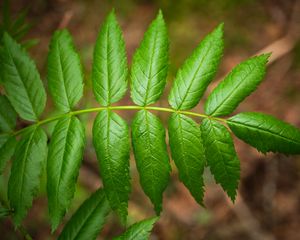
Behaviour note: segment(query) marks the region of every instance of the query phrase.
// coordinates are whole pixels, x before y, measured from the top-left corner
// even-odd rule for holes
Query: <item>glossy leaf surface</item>
[[[165,140],[165,130],[159,118],[145,110],[141,110],[135,115],[132,125],[132,139],[135,158],[140,177],[140,182],[143,189],[154,205],[155,210],[157,214],[161,213],[163,193],[167,186],[171,169]]]
[[[49,90],[53,100],[57,108],[63,112],[69,112],[79,101],[83,94],[83,75],[82,68],[79,56],[75,49],[74,43],[70,34],[67,30],[60,30],[55,32],[51,40],[48,58],[48,71],[47,75]]]
[[[96,151],[105,192],[108,200],[112,209],[117,211],[124,223],[126,222],[128,203],[130,188],[129,160],[130,152],[129,130],[127,124],[120,116],[113,112],[109,111],[102,111],[97,115],[93,128],[93,142]]]
[[[256,148],[260,151],[264,153],[269,152],[278,152],[288,154],[300,154],[300,130],[297,128],[272,116],[266,114],[260,113],[250,112],[246,112],[235,115],[226,121],[230,128],[237,137]]]
[[[161,10],[159,12],[156,18],[150,25],[144,36],[144,37],[139,47],[134,54],[131,72],[131,97],[136,105],[144,106],[155,103],[161,96],[165,87],[168,68],[169,52],[169,44],[167,30]]]

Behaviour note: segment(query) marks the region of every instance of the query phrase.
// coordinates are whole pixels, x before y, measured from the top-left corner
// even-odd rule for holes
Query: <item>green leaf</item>
[[[62,232],[58,238],[58,240],[93,240],[97,238],[97,236],[102,228],[105,221],[106,217],[110,211],[109,204],[102,189],[100,189],[95,192],[86,200],[83,203],[65,226]]]
[[[50,44],[50,48],[48,58],[48,77],[47,75],[49,90],[51,95],[53,99],[54,103],[57,108],[63,112],[68,112],[78,103],[81,98],[83,94],[83,75],[82,68],[79,55],[76,51],[72,38],[71,34],[66,30],[55,31]]]
[[[96,99],[102,106],[108,106],[115,102],[119,101],[124,95],[127,89],[127,82],[128,70],[125,43],[123,38],[121,29],[115,17],[114,10],[107,17],[100,30],[96,43],[94,51],[94,56],[92,73],[93,89]]]
[[[56,229],[70,204],[75,192],[75,187],[83,154],[85,143],[85,132],[84,127],[78,118],[72,116],[70,117],[65,117],[58,121],[53,132],[49,147],[49,150],[47,166],[47,181],[48,203],[50,218],[53,232]]]
[[[136,115],[132,124],[132,137],[133,147],[137,168],[139,172],[141,186],[154,205],[156,213],[159,214],[162,207],[162,203],[163,193],[167,186],[171,170],[165,139],[165,130],[159,118],[145,110],[141,110]]]
[[[5,218],[9,216],[11,212],[10,211],[9,209],[5,208],[0,204],[0,220]]]
[[[99,164],[105,192],[112,209],[117,211],[123,222],[126,222],[128,203],[130,191],[129,157],[130,153],[129,130],[127,124],[120,116],[113,112],[109,111],[102,111],[97,115],[93,128],[93,140]]]
[[[1,105],[0,112],[0,132],[9,132],[14,130],[16,126],[16,118],[17,118],[15,110],[13,108],[5,95],[1,95],[0,93],[0,107]]]
[[[224,44],[223,41],[223,24],[220,24],[213,32],[206,36],[194,51],[191,56],[187,59],[183,65],[178,71],[169,95],[169,103],[174,109],[179,110],[187,110],[192,108],[196,106],[200,100],[204,93],[207,87],[212,80],[216,72],[220,62],[222,56]]]
[[[164,21],[163,16],[160,10],[156,18],[151,24],[146,32],[142,41],[139,47],[134,54],[131,72],[131,98],[137,105],[144,106],[154,103],[161,97],[166,84],[166,79],[168,70],[169,52],[169,43],[167,31],[167,28]]]
[[[0,175],[2,174],[4,170],[9,159],[11,159],[12,156],[15,150],[16,144],[17,143],[15,137],[13,136],[8,135],[4,134],[6,135],[0,135]]]
[[[201,132],[199,128],[195,122],[190,118],[186,116],[181,114],[173,113],[169,120],[169,139],[172,156],[178,169],[180,179],[184,184],[188,188],[192,195],[198,203],[203,205],[203,198],[204,192],[203,173],[206,160],[201,136]]]
[[[220,184],[224,190],[233,201],[235,200],[238,184],[240,177],[240,163],[235,151],[233,141],[231,136],[229,132],[226,127],[219,123],[213,120],[204,119],[201,125],[202,138],[204,144],[207,162],[212,174],[214,175],[216,182]]]
[[[237,137],[264,153],[272,151],[273,152],[278,152],[288,154],[300,154],[300,130],[297,128],[272,116],[260,113],[250,112],[244,112],[236,115],[227,120],[227,123],[230,128]]]
[[[25,132],[21,139],[17,144],[13,159],[11,173],[8,184],[8,198],[10,203],[10,207],[14,210],[13,219],[16,226],[20,225],[22,220],[25,216],[27,214],[27,210],[31,207],[33,198],[37,194],[40,184],[40,177],[42,173],[43,167],[47,157],[47,137],[44,131],[39,127],[32,127]]]
[[[4,47],[1,49],[0,56],[1,71],[3,83],[8,99],[18,114],[25,120],[36,121],[44,110],[46,102],[46,93],[35,64],[22,47],[5,32],[3,39]]]
[[[126,231],[126,232],[119,236],[113,239],[114,240],[148,240],[150,236],[153,226],[158,219],[159,218],[155,217],[153,218],[147,219],[136,223],[130,226]]]
[[[241,63],[234,68],[225,78],[212,92],[209,96],[205,104],[205,113],[209,115],[216,116],[221,116],[231,114],[241,102],[255,90],[264,78],[266,71],[266,65],[268,61],[270,54],[264,54],[249,59]]]

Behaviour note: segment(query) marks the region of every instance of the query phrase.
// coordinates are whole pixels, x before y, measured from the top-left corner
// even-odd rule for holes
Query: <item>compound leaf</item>
[[[3,173],[4,169],[5,168],[8,161],[12,156],[15,150],[16,143],[17,143],[15,138],[16,137],[5,134],[1,135],[0,136],[0,175]]]
[[[0,132],[9,132],[15,129],[16,125],[16,118],[17,118],[15,110],[13,108],[5,95],[0,95],[0,107],[1,105],[0,112]]]
[[[233,141],[229,132],[226,127],[219,123],[213,120],[204,119],[201,126],[202,137],[205,149],[207,163],[217,183],[219,183],[222,187],[227,193],[230,198],[234,201],[236,196],[236,192],[238,187],[238,183],[240,178],[240,163],[235,151]]]
[[[266,71],[266,65],[270,54],[265,54],[248,59],[241,63],[234,68],[225,78],[212,92],[209,96],[206,102],[205,107],[205,113],[209,115],[215,116],[219,116],[231,114],[242,101],[249,95],[253,92],[262,81]]]
[[[153,218],[147,219],[136,223],[132,225],[128,228],[126,232],[119,236],[113,239],[114,240],[148,240],[152,230],[153,226],[158,219],[159,218],[155,217]]]
[[[206,36],[194,51],[190,57],[185,61],[183,65],[178,71],[169,95],[169,103],[174,109],[179,110],[187,110],[192,108],[196,106],[200,100],[210,82],[211,82],[216,72],[222,56],[224,44],[223,41],[223,24],[220,24],[213,32]]]
[[[97,236],[102,228],[106,218],[110,211],[109,204],[107,200],[103,190],[100,189],[95,192],[86,200],[83,203],[79,208],[74,214],[69,221],[65,226],[62,232],[58,238],[60,240],[87,240],[85,239],[93,240],[97,238]]]
[[[16,226],[20,225],[22,220],[25,216],[28,210],[31,207],[33,198],[37,194],[40,184],[39,180],[42,173],[42,170],[47,157],[47,137],[44,131],[39,127],[32,127],[25,132],[21,139],[17,144],[13,159],[11,173],[8,184],[8,197],[10,204],[10,206],[13,210],[13,219]]]
[[[260,113],[252,112],[244,112],[236,115],[227,120],[227,123],[230,128],[237,137],[264,153],[271,151],[274,152],[278,152],[288,154],[300,154],[300,130],[297,128],[272,116]]]
[[[49,90],[53,100],[56,107],[63,112],[68,112],[78,103],[81,98],[83,94],[83,75],[82,68],[79,56],[75,49],[74,43],[70,34],[67,30],[60,30],[55,32],[51,40],[49,53],[48,58],[48,70],[47,75]]]
[[[159,214],[161,210],[163,192],[167,186],[171,169],[165,140],[165,130],[158,117],[145,110],[141,110],[135,115],[132,125],[132,139],[135,158],[140,177],[140,182],[143,189],[154,205],[156,213]]]
[[[144,37],[139,47],[134,54],[131,72],[131,97],[136,105],[145,106],[154,103],[159,99],[163,92],[166,82],[168,67],[169,53],[168,55],[169,48],[169,44],[167,30],[161,10],[159,12],[156,18],[150,25],[144,36]]]
[[[120,116],[113,112],[109,111],[102,111],[97,115],[93,128],[93,142],[96,151],[105,192],[108,200],[112,209],[117,211],[123,222],[125,223],[127,215],[128,202],[130,190],[129,158],[130,153],[129,130],[127,124]]]
[[[206,160],[203,146],[202,141],[201,132],[198,125],[190,118],[186,116],[181,114],[173,113],[169,120],[169,140],[172,156],[178,169],[180,179],[185,185],[189,190],[194,198],[199,204],[203,204],[204,185],[203,180],[203,173]]]
[[[102,26],[97,39],[94,51],[94,59],[92,73],[93,89],[96,99],[101,105],[106,106],[118,101],[122,98],[126,91],[127,87],[127,80],[128,70],[126,53],[125,44],[120,27],[115,17],[114,10],[108,16]]]
[[[83,154],[85,143],[85,132],[84,127],[78,118],[72,116],[70,117],[65,117],[58,121],[54,129],[49,146],[49,150],[47,166],[47,182],[48,202],[50,218],[53,232],[56,229],[70,204],[74,195],[75,187]]]
[[[0,55],[1,71],[3,83],[8,99],[18,114],[25,120],[36,121],[43,111],[46,103],[46,93],[35,64],[22,47],[6,33],[3,35],[3,44],[4,46],[1,50]]]

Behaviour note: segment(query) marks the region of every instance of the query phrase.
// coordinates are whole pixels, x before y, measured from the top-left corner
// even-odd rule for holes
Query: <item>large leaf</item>
[[[12,39],[9,35],[5,33],[3,39],[4,47],[1,49],[0,54],[1,71],[3,83],[8,98],[14,108],[21,118],[31,121],[36,121],[44,109],[46,102],[46,93],[35,64],[22,47]]]
[[[0,135],[0,175],[2,174],[6,165],[8,161],[12,156],[14,152],[16,144],[17,143],[15,138],[16,137],[4,134],[2,135]]]
[[[53,36],[50,44],[50,48],[48,58],[48,70],[47,75],[49,90],[55,104],[57,108],[63,112],[69,112],[79,101],[83,94],[83,77],[82,68],[79,56],[75,49],[74,43],[70,34],[67,30],[61,30],[55,32]]]
[[[94,51],[94,55],[92,75],[93,87],[94,94],[97,100],[101,105],[106,106],[118,101],[122,98],[126,91],[127,87],[127,80],[128,70],[125,46],[125,44],[120,27],[117,21],[113,10],[107,17],[100,30],[96,43]]]
[[[52,226],[52,232],[56,229],[65,214],[66,210],[69,206],[74,195],[75,187],[83,154],[85,142],[85,132],[84,127],[80,121],[74,116],[66,117],[58,121],[53,132],[49,147],[49,150],[47,166],[47,182],[48,202],[50,218]]]
[[[97,236],[102,228],[105,221],[106,217],[110,211],[109,204],[102,189],[99,189],[94,193],[86,200],[83,203],[75,213],[66,225],[58,238],[60,240],[93,240],[97,238]]]
[[[183,65],[178,71],[175,79],[173,83],[173,86],[169,95],[169,102],[172,107],[177,110],[187,110],[192,108],[196,106],[200,100],[204,93],[207,87],[212,80],[216,72],[222,56],[223,50],[223,24],[221,24],[211,33],[207,36],[203,40],[194,51],[191,56],[187,59]]]
[[[234,111],[239,104],[241,102],[249,95],[253,92],[262,81],[266,71],[266,65],[268,60],[269,54],[264,54],[249,59],[241,63],[234,68],[225,78],[213,91],[209,96],[206,102],[205,107],[205,113],[209,115],[216,116],[228,115]]]
[[[203,146],[202,141],[201,132],[198,125],[190,118],[186,116],[181,114],[173,113],[169,120],[169,139],[172,156],[178,169],[180,179],[185,185],[189,190],[195,199],[198,203],[203,204],[204,185],[203,180],[203,173],[206,160]]]
[[[10,207],[14,210],[13,217],[14,222],[17,226],[21,224],[22,219],[26,216],[27,210],[31,207],[33,198],[37,193],[40,185],[40,181],[39,181],[47,155],[47,137],[44,131],[39,127],[32,127],[25,132],[21,139],[17,144],[15,152],[13,158],[11,173],[8,184],[8,198],[10,203]]]
[[[152,230],[153,226],[158,219],[159,218],[155,217],[153,218],[147,219],[136,223],[130,226],[126,231],[126,232],[119,236],[113,239],[114,240],[148,240]]]
[[[297,128],[272,116],[260,113],[250,112],[244,112],[236,115],[227,120],[227,124],[236,136],[259,150],[264,153],[271,151],[274,152],[278,152],[288,154],[300,154],[300,130]]]
[[[159,99],[163,92],[166,82],[168,68],[169,52],[169,44],[167,30],[161,10],[159,12],[156,18],[151,24],[146,32],[142,41],[139,47],[134,54],[131,72],[131,96],[133,100],[137,105],[144,106],[154,103]]]
[[[128,202],[130,190],[129,157],[130,153],[129,131],[127,124],[120,116],[113,112],[109,111],[101,111],[98,115],[94,123],[93,130],[93,140],[99,164],[105,192],[112,209],[117,211],[124,223],[125,223],[127,215]]]
[[[219,123],[213,120],[208,119],[204,119],[201,125],[202,137],[205,149],[206,156],[208,165],[211,171],[214,176],[217,183],[221,184],[222,188],[226,191],[229,197],[234,201],[236,194],[240,177],[240,163],[235,151],[233,142],[230,134],[226,127]]]
[[[15,129],[16,125],[16,113],[14,109],[12,107],[10,103],[5,95],[0,95],[0,132],[9,132]]]
[[[167,186],[171,169],[165,141],[165,130],[158,117],[145,110],[141,110],[136,115],[132,124],[132,139],[135,158],[140,177],[140,182],[144,191],[154,205],[156,213],[159,214],[162,207],[163,192]]]

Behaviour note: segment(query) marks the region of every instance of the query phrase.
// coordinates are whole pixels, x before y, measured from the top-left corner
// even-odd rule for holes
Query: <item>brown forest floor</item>
[[[93,47],[100,24],[111,7],[115,8],[125,36],[129,60],[142,37],[143,33],[159,7],[163,9],[168,26],[171,44],[171,61],[167,93],[177,69],[203,36],[213,29],[219,22],[225,21],[225,53],[217,79],[219,79],[240,61],[252,55],[286,35],[291,36],[286,42],[270,45],[276,59],[270,64],[266,78],[257,91],[238,107],[238,111],[259,111],[266,112],[300,127],[300,43],[298,39],[300,7],[298,1],[273,1],[269,0],[259,1],[202,1],[191,0],[165,1],[117,1],[25,0],[13,1],[12,9],[14,13],[20,9],[30,6],[28,20],[33,26],[27,38],[38,38],[41,42],[31,49],[31,54],[36,60],[45,80],[46,56],[51,35],[58,27],[67,26],[72,33],[85,65],[86,73],[90,73]],[[265,156],[235,138],[237,152],[241,160],[241,180],[238,199],[233,205],[212,178],[209,171],[205,172],[206,191],[205,198],[206,208],[198,206],[188,192],[178,180],[176,169],[172,162],[172,177],[168,188],[164,196],[164,210],[159,221],[154,228],[152,239],[177,239],[230,240],[270,240],[274,239],[295,240],[299,239],[300,219],[300,156],[289,157],[278,154],[269,154]],[[81,171],[75,199],[71,211],[75,210],[80,203],[93,191],[101,185],[94,151],[91,145],[90,131],[93,117],[87,120],[88,146]],[[55,239],[49,236],[50,230],[47,218],[47,202],[43,189],[24,224],[35,239]],[[131,223],[153,215],[152,206],[143,193],[138,182],[138,177],[132,156],[132,178],[133,188],[129,205],[129,222]],[[124,230],[113,215],[104,228],[99,239],[109,239]],[[8,220],[0,223],[0,239],[21,239]],[[97,105],[90,93],[82,102],[81,107]],[[120,113],[129,123],[134,113]],[[122,105],[132,104],[128,93],[122,101]],[[92,92],[89,76],[86,77],[86,91]],[[158,104],[167,106],[167,101],[165,96]],[[285,55],[277,57],[276,54],[291,48]],[[166,123],[168,115],[160,114],[161,119]],[[203,104],[202,100],[195,111],[201,111]],[[215,81],[207,92],[211,91],[218,81]],[[52,106],[50,101],[47,110],[51,112]],[[295,10],[299,14],[292,14]]]

